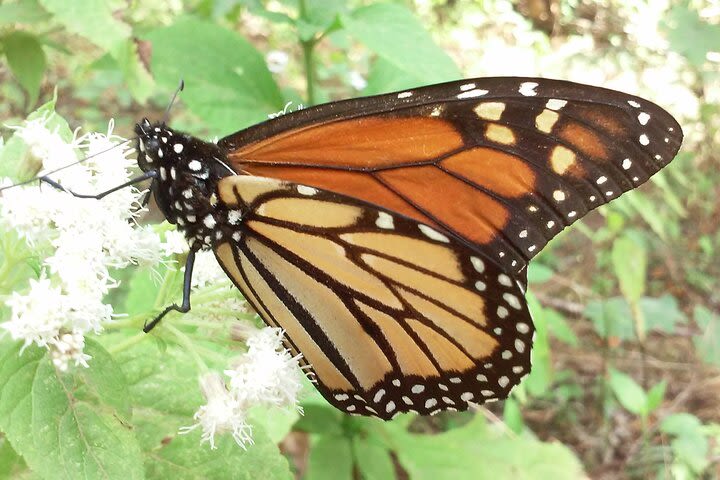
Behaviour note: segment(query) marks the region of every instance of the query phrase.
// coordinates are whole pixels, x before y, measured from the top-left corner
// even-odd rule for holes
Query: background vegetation
[[[256,445],[243,452],[228,438],[214,451],[199,445],[197,436],[176,436],[178,426],[187,424],[201,400],[194,354],[219,367],[239,349],[229,338],[230,320],[197,308],[194,320],[167,319],[194,341],[192,356],[177,337],[162,331],[151,338],[138,336],[135,317],[88,344],[92,368],[59,379],[43,360],[44,351],[31,346],[18,358],[19,346],[2,339],[0,374],[0,475],[9,478],[289,478],[325,479],[592,478],[720,478],[720,212],[717,199],[720,195],[720,8],[715,1],[585,0],[422,0],[379,3],[350,0],[159,0],[21,0],[0,2],[0,118],[5,125],[18,125],[33,109],[57,95],[56,110],[73,127],[104,131],[110,118],[126,136],[140,117],[159,118],[182,77],[187,85],[172,113],[172,126],[206,137],[221,136],[262,120],[291,101],[305,105],[472,76],[538,75],[612,87],[652,99],[678,117],[687,137],[679,157],[649,184],[594,212],[550,244],[530,269],[530,301],[538,331],[533,357],[534,370],[508,401],[472,412],[442,414],[431,418],[401,417],[390,423],[339,414],[308,388],[304,416],[258,413]],[[146,312],[180,295],[178,274],[170,267],[161,270],[162,288],[152,282],[152,272],[137,270],[113,300],[117,311]],[[26,288],[32,268],[3,284],[1,294]],[[61,401],[47,396],[63,387],[68,395]],[[205,291],[207,300],[222,300],[224,293]],[[70,423],[60,425],[56,419],[70,411]],[[37,367],[31,372],[21,368],[30,361]]]

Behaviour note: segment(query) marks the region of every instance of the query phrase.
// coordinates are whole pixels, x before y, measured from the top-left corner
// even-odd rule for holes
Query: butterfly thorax
[[[209,248],[221,233],[218,223],[227,216],[226,210],[217,200],[217,185],[221,178],[235,173],[226,166],[226,154],[214,143],[204,142],[192,136],[170,129],[163,123],[151,124],[146,118],[134,128],[137,135],[138,166],[145,172],[153,171],[157,172],[150,189],[159,207],[169,222],[175,224],[185,235],[191,247]]]

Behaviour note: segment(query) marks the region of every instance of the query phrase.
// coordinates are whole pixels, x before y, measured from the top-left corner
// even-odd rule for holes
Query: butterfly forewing
[[[480,247],[477,255],[498,265],[519,278],[531,258],[561,230],[594,208],[643,183],[675,156],[683,137],[680,127],[670,115],[652,102],[619,92],[556,80],[524,78],[488,78],[449,83],[386,95],[336,102],[296,112],[224,138],[220,143],[237,171],[287,180],[359,198],[453,234],[467,242]]]
[[[316,188],[267,178],[238,175],[223,178],[219,186],[220,199],[231,211],[227,215],[235,220],[222,227],[231,229],[214,248],[221,265],[266,322],[286,330],[287,346],[294,352],[301,352],[322,394],[340,410],[388,419],[400,412],[413,411],[425,414],[448,408],[464,410],[472,404],[505,397],[529,370],[533,328],[521,286],[495,262],[485,260],[477,249],[412,218],[354,198]]]

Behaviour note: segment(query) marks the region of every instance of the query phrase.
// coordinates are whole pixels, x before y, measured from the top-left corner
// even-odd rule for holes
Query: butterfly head
[[[158,205],[168,221],[175,224],[184,231],[189,240],[205,239],[208,235],[207,231],[214,222],[208,219],[208,215],[214,216],[217,202],[215,192],[218,181],[224,176],[235,173],[226,166],[224,151],[214,143],[205,142],[194,137],[171,129],[162,122],[151,123],[148,119],[144,119],[134,127],[137,138],[138,164],[144,172],[155,171],[156,175],[151,188]]]

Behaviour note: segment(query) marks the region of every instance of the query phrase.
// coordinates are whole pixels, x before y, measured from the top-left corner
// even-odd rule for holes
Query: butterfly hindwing
[[[219,142],[235,170],[300,183],[358,198],[452,233],[479,247],[485,258],[520,276],[529,261],[551,238],[592,209],[643,183],[674,157],[682,140],[682,129],[668,113],[648,100],[610,90],[548,79],[506,77],[465,80],[389,94],[331,103],[301,110],[236,133]]]
[[[511,389],[530,369],[530,351],[534,331],[520,283],[496,263],[483,257],[475,247],[414,219],[363,201],[320,189],[262,177],[235,175],[221,179],[218,190],[221,203],[228,210],[221,241],[215,244],[215,254],[226,272],[268,324],[281,327],[286,331],[287,345],[294,353],[301,353],[321,393],[336,407],[347,412],[390,418],[399,412],[414,411],[425,414],[448,408],[464,410],[473,404],[506,397]]]

